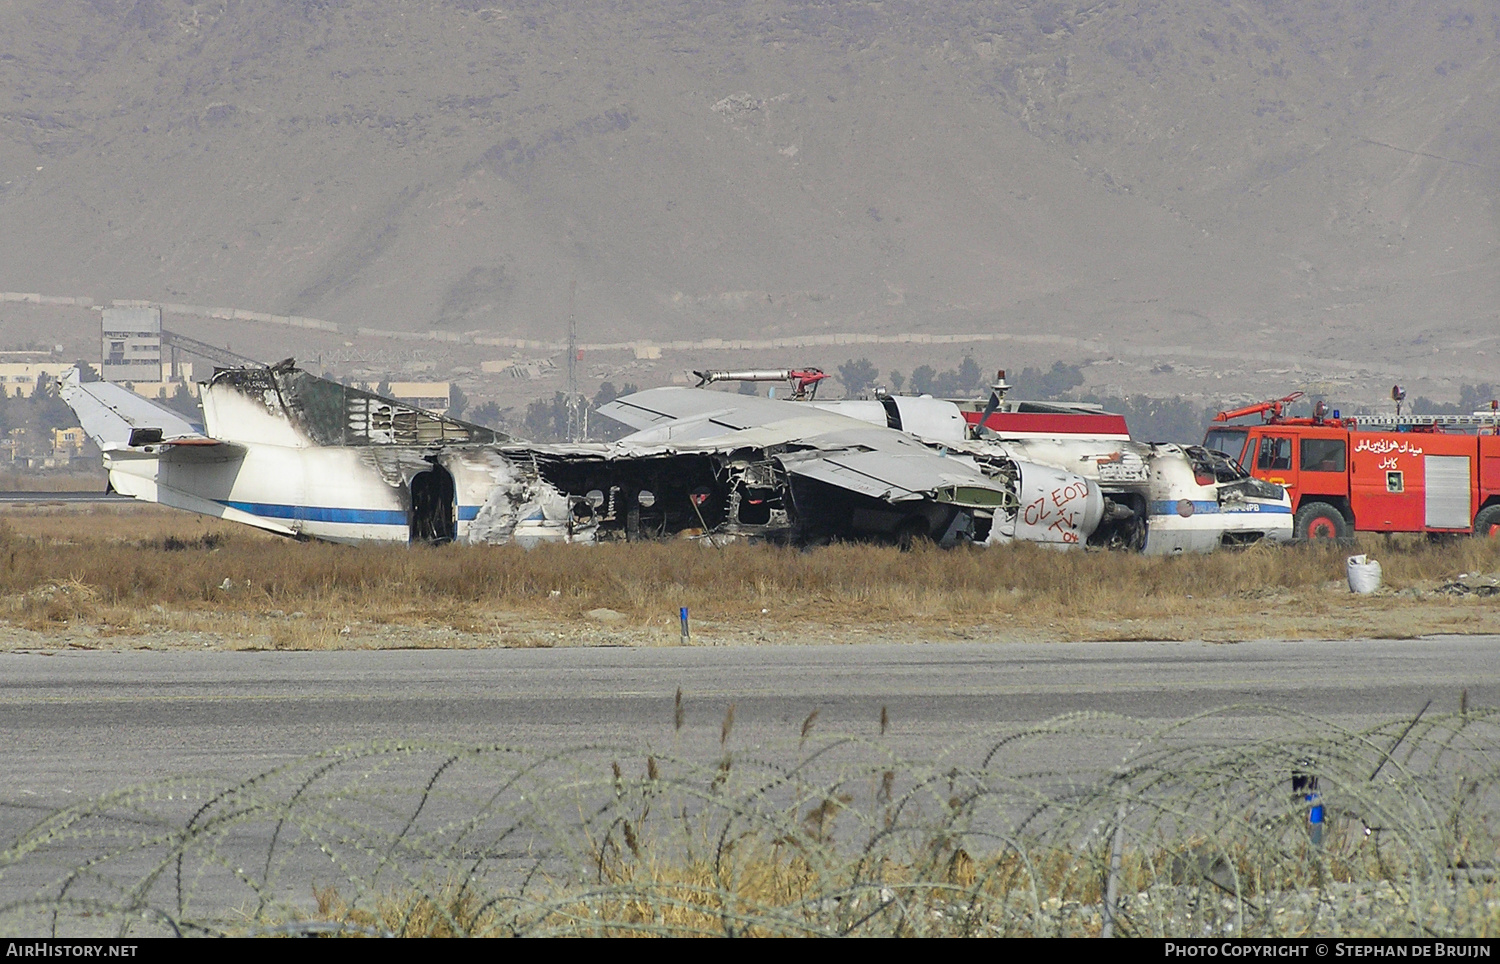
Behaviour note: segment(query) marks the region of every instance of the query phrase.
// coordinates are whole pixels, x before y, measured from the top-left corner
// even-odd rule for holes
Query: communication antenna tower
[[[582,401],[578,388],[578,378],[577,367],[578,361],[576,315],[576,280],[570,283],[568,333],[567,378],[567,441],[579,441],[586,431]]]

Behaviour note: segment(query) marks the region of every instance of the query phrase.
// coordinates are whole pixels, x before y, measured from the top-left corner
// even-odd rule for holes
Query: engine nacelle
[[[1013,519],[995,519],[988,542],[992,544],[1019,539],[1063,547],[1081,546],[1101,523],[1105,512],[1105,501],[1098,485],[1077,474],[1034,463],[1019,462],[1017,466],[1019,473],[1018,493],[1020,505]]]

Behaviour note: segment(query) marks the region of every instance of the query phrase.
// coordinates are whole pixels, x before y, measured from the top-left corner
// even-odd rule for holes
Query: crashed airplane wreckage
[[[1074,472],[1017,461],[1001,453],[958,454],[932,448],[898,430],[799,403],[691,389],[656,389],[619,399],[601,411],[640,431],[614,443],[532,444],[311,375],[288,361],[274,366],[218,370],[201,390],[205,429],[110,382],[82,382],[75,370],[62,380],[61,394],[103,453],[112,488],[121,494],[293,536],[344,542],[566,543],[703,534],[716,543],[741,537],[803,545],[845,539],[906,543],[927,538],[945,545],[1026,540],[1066,546],[1085,543],[1103,518],[1104,502],[1096,485]]]
[[[1008,440],[971,428],[957,405],[940,399],[905,396],[838,402],[787,401],[686,388],[658,388],[616,399],[599,412],[637,430],[618,442],[534,444],[311,375],[288,361],[274,366],[218,370],[201,389],[205,430],[117,385],[65,376],[60,392],[102,452],[112,488],[125,495],[290,535],[342,542],[521,543],[702,536],[715,544],[741,539],[804,545],[840,540],[997,544],[1019,539],[1064,547],[1088,544],[1166,554],[1291,535],[1285,493],[1200,450],[1117,439]]]
[[[1170,554],[1291,540],[1293,525],[1290,494],[1281,486],[1254,479],[1236,461],[1198,446],[1132,441],[1123,417],[1083,403],[1010,400],[1004,371],[999,372],[987,404],[954,402],[929,396],[893,396],[879,390],[873,400],[813,401],[817,381],[825,377],[817,368],[806,369],[697,372],[701,384],[723,381],[786,381],[804,404],[905,432],[931,447],[980,461],[1007,459],[1018,465],[1039,465],[1082,476],[1099,489],[1105,509],[1086,541],[1091,546]]]

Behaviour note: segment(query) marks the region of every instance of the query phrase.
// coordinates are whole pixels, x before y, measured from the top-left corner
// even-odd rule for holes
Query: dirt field
[[[1500,633],[1500,545],[1472,539],[1364,538],[1358,548],[1265,548],[1202,557],[1150,559],[1115,553],[1056,553],[1025,546],[994,550],[901,552],[867,546],[837,546],[808,551],[741,546],[716,549],[685,543],[558,547],[356,548],[292,541],[152,505],[7,507],[0,516],[0,647],[9,650],[81,648],[329,649],[682,645],[677,608],[691,607],[691,645],[1072,640],[1410,637],[1452,633]],[[1344,579],[1344,558],[1351,551],[1365,551],[1385,566],[1385,587],[1373,596],[1353,596]]]

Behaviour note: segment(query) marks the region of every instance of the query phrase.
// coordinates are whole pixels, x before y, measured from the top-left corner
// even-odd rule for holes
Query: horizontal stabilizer
[[[209,442],[198,428],[178,413],[150,401],[116,384],[104,381],[82,382],[76,368],[60,377],[60,397],[75,412],[84,430],[101,450],[128,448],[184,440],[201,440]]]

